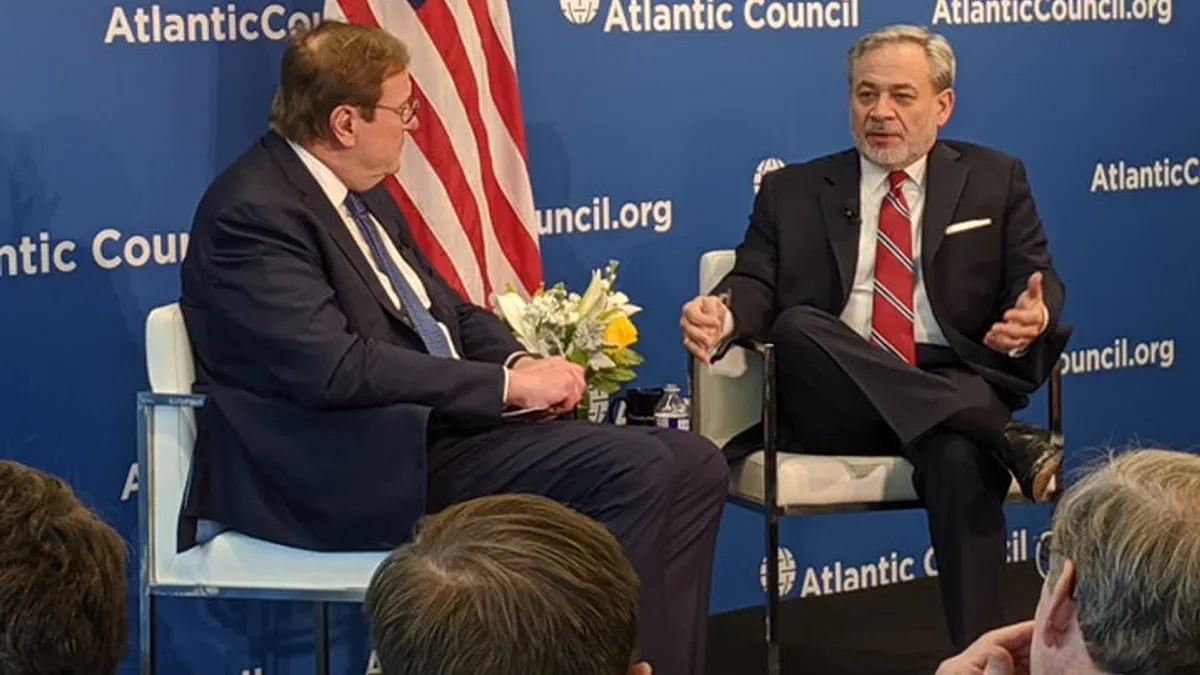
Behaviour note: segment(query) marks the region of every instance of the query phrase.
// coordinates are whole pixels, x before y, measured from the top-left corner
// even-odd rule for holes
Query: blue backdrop
[[[1072,467],[1098,446],[1136,440],[1186,447],[1200,440],[1200,421],[1174,405],[1200,373],[1187,356],[1200,328],[1187,307],[1198,286],[1191,258],[1200,237],[1191,227],[1200,204],[1200,92],[1176,79],[1195,59],[1200,5],[1159,0],[838,0],[831,2],[694,0],[683,24],[682,0],[545,0],[511,4],[546,278],[577,285],[610,258],[622,260],[621,286],[648,311],[641,319],[642,385],[684,380],[686,366],[676,327],[679,307],[696,292],[696,262],[702,251],[736,245],[746,226],[757,178],[764,169],[842,149],[849,144],[844,54],[854,37],[895,21],[930,25],[949,36],[959,55],[959,105],[944,135],[997,146],[1024,159],[1068,293],[1068,316],[1078,328],[1064,362],[1066,427]],[[146,386],[142,325],[149,309],[177,298],[179,260],[195,203],[211,178],[263,131],[286,25],[319,19],[322,0],[208,6],[204,0],[164,0],[153,6],[63,0],[6,4],[0,15],[0,79],[7,92],[0,112],[0,362],[0,454],[61,474],[131,541],[136,541],[135,392]],[[179,600],[162,603],[160,666],[170,673],[307,673],[312,619],[305,606]],[[889,560],[888,569],[925,577],[928,541],[923,514],[917,512],[829,517],[784,523],[788,597],[847,590],[848,569]],[[722,611],[760,603],[761,523],[756,516],[731,507],[722,526],[712,608]],[[154,13],[211,13],[216,9],[264,28],[235,40],[155,41]],[[365,627],[356,607],[336,613],[335,670],[362,673],[369,661]],[[559,209],[590,205],[597,199],[617,218],[623,204],[638,204],[639,218],[617,231],[581,231]],[[1031,559],[1049,514],[1041,506],[1012,508],[1013,559]],[[1042,422],[1040,396],[1030,409],[1031,420]]]

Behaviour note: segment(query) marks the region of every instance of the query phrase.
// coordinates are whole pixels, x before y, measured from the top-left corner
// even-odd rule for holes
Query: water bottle
[[[669,384],[664,387],[664,392],[655,409],[654,418],[657,427],[690,430],[690,409],[687,401],[681,396],[679,385]]]

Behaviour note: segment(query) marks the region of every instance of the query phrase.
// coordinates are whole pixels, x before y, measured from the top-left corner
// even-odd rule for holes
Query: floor
[[[951,653],[935,578],[836,595],[789,601],[780,606],[781,673],[785,675],[932,675],[940,661]],[[713,616],[710,623],[708,675],[758,675],[767,673],[762,608],[758,607]],[[1006,615],[1011,622],[1031,618],[1042,583],[1033,563],[1009,565],[1004,583],[1007,595]]]

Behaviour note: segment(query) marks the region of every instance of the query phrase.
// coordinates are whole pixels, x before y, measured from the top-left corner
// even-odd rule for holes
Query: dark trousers
[[[432,512],[480,496],[503,493],[532,493],[551,497],[605,524],[621,543],[641,581],[639,648],[656,675],[703,675],[709,603],[716,536],[728,487],[728,465],[716,445],[695,434],[666,429],[616,426],[561,420],[539,423],[514,423],[469,437],[441,438],[432,443],[429,456],[429,507]]]
[[[949,348],[919,344],[917,368],[868,343],[837,317],[806,306],[785,310],[773,326],[770,338],[776,344],[781,418],[780,439],[785,448],[811,453],[902,455],[914,465],[914,488],[927,512],[945,615],[954,647],[962,650],[980,635],[1004,622],[1001,585],[1005,560],[1006,525],[1003,505],[1012,477],[996,455],[995,446],[1012,414],[988,383],[961,363]]]

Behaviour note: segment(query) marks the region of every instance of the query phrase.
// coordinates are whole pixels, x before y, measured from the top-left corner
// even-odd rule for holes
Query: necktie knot
[[[358,218],[366,216],[368,212],[366,204],[358,193],[352,191],[348,192],[344,202],[350,212],[354,217]]]
[[[901,170],[897,170],[889,173],[889,177],[890,187],[893,192],[899,191],[901,187],[907,179],[907,173]]]

